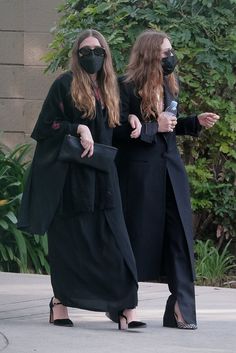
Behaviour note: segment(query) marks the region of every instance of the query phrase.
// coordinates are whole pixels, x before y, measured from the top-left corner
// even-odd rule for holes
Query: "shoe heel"
[[[53,302],[53,297],[52,297],[50,302],[49,305],[50,312],[49,313],[49,323],[54,323],[53,312],[53,305],[54,307]]]
[[[175,299],[171,296],[170,296],[167,301],[164,315],[163,320],[163,326],[165,327],[169,327],[173,328],[177,327],[177,323],[174,315],[174,311]]]
[[[121,330],[127,330],[128,328],[128,322],[127,318],[123,313],[119,313],[118,316],[118,329]]]
[[[163,326],[166,327],[175,328],[177,327],[177,323],[175,318],[174,315],[175,314],[169,313],[166,314],[166,312],[163,319]]]

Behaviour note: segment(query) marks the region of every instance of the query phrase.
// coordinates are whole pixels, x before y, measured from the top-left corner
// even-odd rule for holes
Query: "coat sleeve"
[[[176,124],[175,131],[176,135],[188,135],[196,137],[198,137],[201,130],[202,129],[197,117],[197,116],[193,115],[185,118],[180,117],[177,121],[177,126]],[[148,143],[155,143],[156,139],[156,134],[159,133],[158,130],[158,123],[156,122],[149,122],[147,123],[143,123],[140,138],[141,140]]]
[[[128,121],[128,118],[129,114],[132,114],[130,102],[130,88],[128,84],[124,83],[124,79],[123,77],[119,77],[118,81],[120,93],[120,125],[115,128],[113,132],[113,141],[116,143],[128,141],[131,139],[130,136],[132,129]]]
[[[66,103],[66,99],[70,91],[70,84],[71,80],[68,76],[68,74],[64,74],[57,78],[52,85],[44,102],[38,119],[32,133],[31,137],[37,141],[40,141],[45,139],[54,137],[60,139],[66,134],[70,134],[77,137],[77,130],[78,124],[75,124],[69,121],[69,117],[66,117],[64,111]]]
[[[176,135],[188,135],[196,137],[200,135],[199,134],[201,130],[201,126],[196,115],[195,115],[184,118],[178,118],[176,127],[175,128]]]
[[[139,119],[141,118],[132,108],[133,104],[132,103],[132,99],[135,99],[134,96],[133,88],[131,84],[124,83],[124,78],[122,77],[118,79],[120,91],[120,98],[121,104],[120,102],[121,120],[120,118],[121,125],[115,128],[113,135],[114,141],[125,141],[127,142],[132,140],[130,136],[132,129],[128,121],[129,114],[135,114]],[[141,133],[140,137],[137,139],[144,142],[151,143],[155,142],[155,136],[157,132],[158,128],[157,122],[147,122],[149,123],[142,122],[142,126]]]

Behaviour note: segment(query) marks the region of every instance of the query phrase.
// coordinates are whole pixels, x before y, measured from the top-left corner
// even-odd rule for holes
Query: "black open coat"
[[[115,163],[111,168],[110,173],[105,173],[86,166],[58,161],[58,156],[64,136],[68,134],[76,136],[78,124],[87,125],[91,131],[94,141],[111,146],[113,130],[108,125],[106,113],[102,109],[100,102],[96,100],[96,117],[92,120],[83,118],[83,113],[74,107],[70,93],[70,88],[72,80],[72,72],[67,72],[56,79],[50,89],[32,134],[32,138],[38,141],[27,181],[25,187],[18,219],[18,228],[33,234],[43,234],[48,231],[56,215],[62,213],[69,216],[78,215],[85,212],[90,213],[96,209],[103,210],[107,221],[125,261],[135,281],[137,277],[135,262],[125,224],[122,209],[118,178]]]
[[[178,122],[173,133],[159,133],[156,121],[146,123],[142,122],[142,116],[140,108],[141,98],[135,91],[133,83],[124,83],[122,76],[119,81],[120,85],[122,109],[121,115],[123,124],[114,130],[113,143],[119,150],[117,157],[117,165],[124,213],[127,227],[135,257],[140,281],[154,280],[158,279],[162,271],[164,231],[165,222],[166,176],[168,172],[170,178],[187,242],[192,269],[194,279],[194,264],[192,218],[188,180],[185,169],[176,144],[176,135],[187,135],[197,136],[201,128],[196,116],[184,118],[178,118]],[[142,123],[141,136],[136,140],[129,137],[131,130],[127,122],[128,114],[135,114]],[[164,90],[164,110],[172,100],[176,100],[165,85]]]

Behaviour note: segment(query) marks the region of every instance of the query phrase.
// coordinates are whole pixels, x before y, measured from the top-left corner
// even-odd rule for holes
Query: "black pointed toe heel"
[[[139,321],[130,321],[132,322],[128,323],[128,327],[129,329],[144,328],[148,325],[147,324],[143,322]]]
[[[68,318],[64,319],[58,319],[54,320],[53,307],[56,305],[64,305],[60,302],[54,303],[53,302],[54,297],[52,297],[50,302],[49,304],[50,312],[49,319],[49,323],[51,323],[57,326],[73,327],[74,326],[72,321],[69,319]]]
[[[188,324],[190,323],[182,322],[177,320],[177,316],[175,315],[176,322],[177,328],[182,329],[193,330],[197,329],[197,325],[195,324]]]
[[[128,319],[127,318],[123,313],[124,312],[120,312],[118,315],[119,319],[118,324],[118,329],[121,330],[133,329],[144,328],[146,327],[146,323],[139,321],[132,321],[128,323]]]
[[[195,323],[193,324],[188,323],[180,321],[179,322],[175,311],[175,305],[176,299],[172,296],[170,296],[167,301],[167,302],[163,319],[163,326],[166,327],[182,329],[194,330],[197,329],[197,325]]]

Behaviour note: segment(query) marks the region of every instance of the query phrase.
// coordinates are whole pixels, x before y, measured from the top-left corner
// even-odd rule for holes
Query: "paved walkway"
[[[199,329],[195,331],[187,331],[162,327],[162,317],[166,299],[168,295],[168,290],[166,284],[155,284],[151,283],[141,284],[139,295],[140,300],[139,305],[140,318],[148,323],[148,327],[137,332],[119,332],[116,325],[108,320],[103,313],[91,312],[74,309],[70,309],[70,316],[76,326],[72,328],[61,328],[48,324],[48,303],[51,296],[50,278],[48,276],[7,273],[0,273],[0,352],[11,353],[152,353],[236,353],[236,289],[231,289],[207,287],[196,287],[197,308]]]

